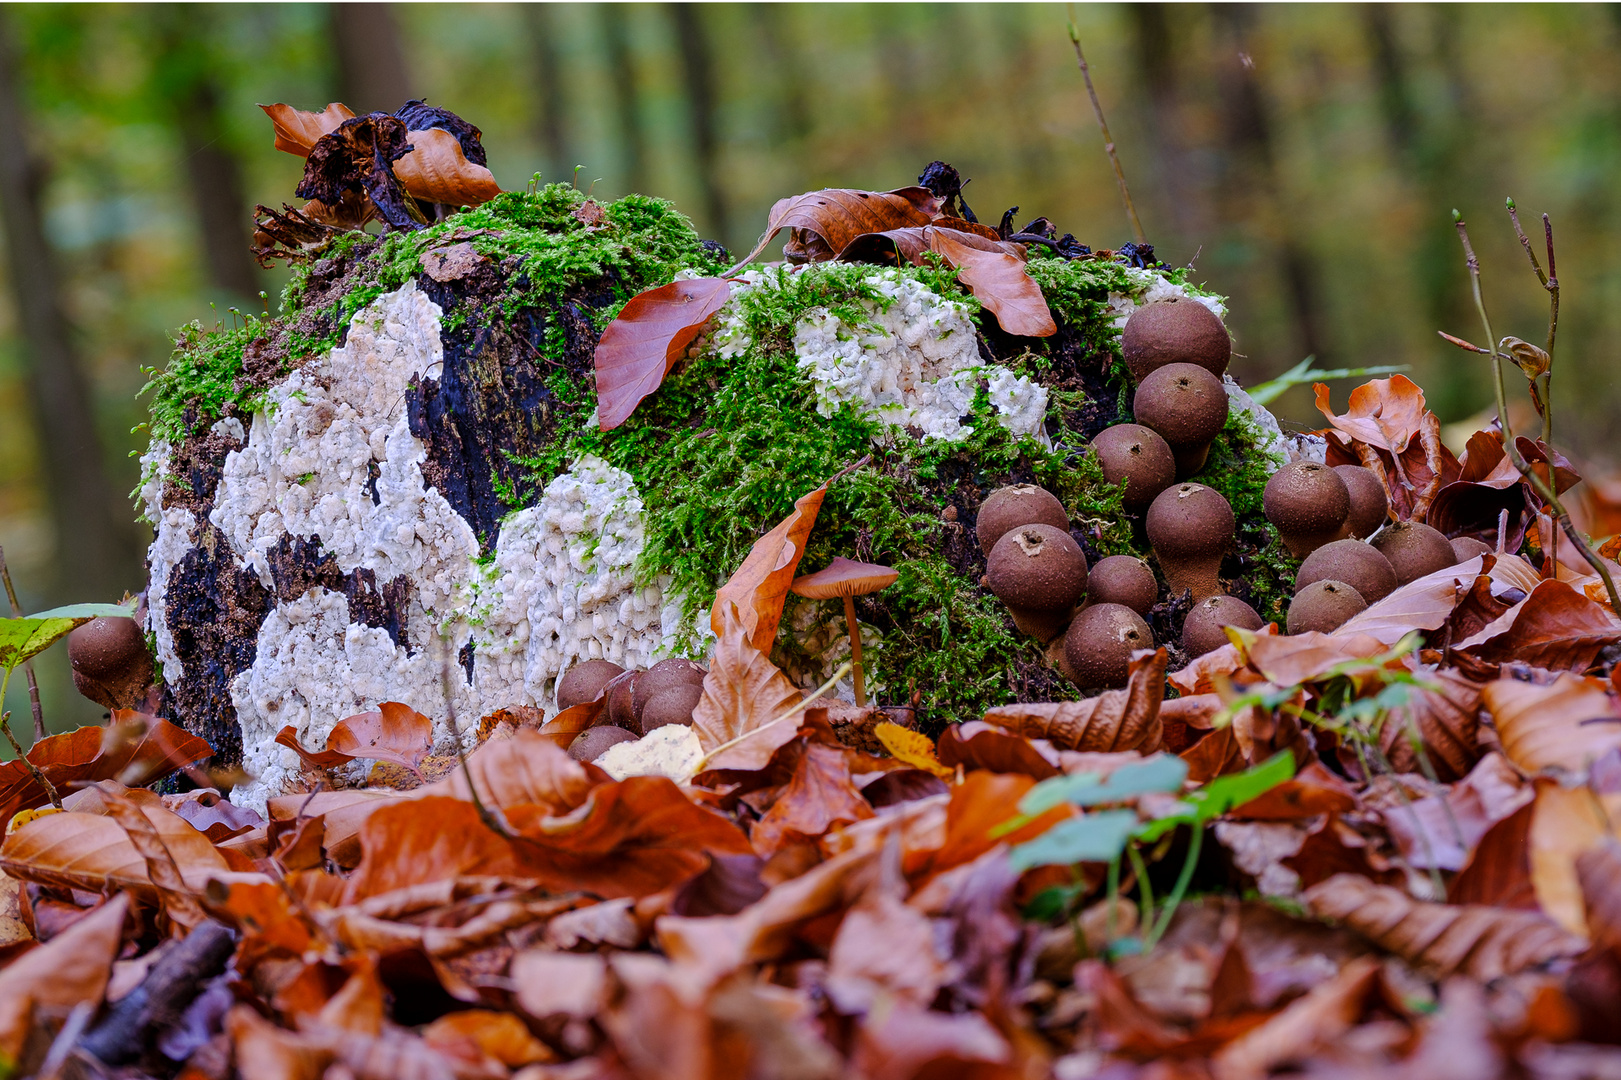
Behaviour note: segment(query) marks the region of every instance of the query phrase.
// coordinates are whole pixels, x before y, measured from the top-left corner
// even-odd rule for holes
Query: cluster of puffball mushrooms
[[[1132,404],[1136,423],[1119,423],[1100,432],[1091,443],[1106,480],[1125,485],[1123,505],[1132,514],[1145,513],[1144,529],[1173,599],[1188,593],[1194,603],[1183,624],[1180,646],[1192,658],[1225,645],[1227,626],[1259,630],[1264,621],[1246,602],[1224,593],[1218,571],[1235,538],[1235,515],[1219,492],[1191,480],[1204,465],[1210,445],[1227,421],[1228,399],[1222,379],[1231,355],[1231,341],[1219,317],[1197,300],[1171,299],[1145,305],[1132,314],[1121,337],[1124,358],[1138,384]],[[1025,483],[991,492],[978,511],[975,534],[987,561],[985,584],[1007,605],[1017,628],[1047,645],[1049,662],[1085,690],[1124,685],[1132,651],[1155,645],[1146,617],[1160,596],[1154,571],[1140,558],[1110,555],[1091,568],[1069,531],[1068,513],[1055,495]],[[1481,553],[1486,545],[1468,538],[1451,541],[1428,525],[1412,522],[1388,523],[1389,503],[1381,482],[1367,467],[1295,461],[1271,476],[1263,496],[1263,511],[1293,555],[1303,560],[1285,625],[1288,633],[1332,630],[1403,584]]]
[[[594,761],[616,744],[632,741],[666,724],[690,724],[701,697],[707,669],[689,660],[675,658],[663,660],[644,671],[628,671],[604,658],[583,661],[568,669],[558,681],[555,696],[560,711],[604,699],[602,709],[593,726],[580,733],[569,746],[568,753],[579,761]],[[889,567],[835,557],[825,569],[793,579],[791,591],[810,600],[842,600],[850,646],[854,697],[858,707],[867,705],[860,636],[854,609],[854,597],[879,591],[897,580],[899,572]]]

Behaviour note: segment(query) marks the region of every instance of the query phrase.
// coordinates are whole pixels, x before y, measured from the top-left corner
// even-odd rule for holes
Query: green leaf
[[[1216,778],[1189,796],[1187,801],[1193,805],[1195,824],[1203,824],[1235,807],[1251,801],[1275,787],[1293,778],[1295,769],[1294,759],[1290,752],[1282,751],[1263,763],[1243,772]]]
[[[1095,772],[1049,778],[1033,787],[1020,802],[1018,807],[1022,814],[1033,817],[1065,802],[1082,807],[1122,801],[1150,792],[1172,792],[1180,790],[1188,771],[1187,763],[1175,756],[1162,754],[1119,767],[1102,781]]]
[[[1068,865],[1080,862],[1109,862],[1120,855],[1138,823],[1136,812],[1129,810],[1109,810],[1062,822],[1039,837],[1014,848],[1011,854],[1014,869],[1020,872],[1037,867],[1051,865]]]
[[[106,616],[130,617],[134,607],[105,604],[81,604],[53,609],[30,616],[0,619],[0,666],[10,671],[44,650],[78,626],[95,618]]]

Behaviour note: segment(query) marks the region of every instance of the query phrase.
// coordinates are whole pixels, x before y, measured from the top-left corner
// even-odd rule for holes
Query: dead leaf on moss
[[[709,320],[725,304],[730,295],[730,282],[721,278],[700,278],[675,282],[642,292],[628,301],[602,335],[595,352],[596,387],[598,398],[598,423],[601,431],[610,431],[625,423],[642,400],[656,391]]]
[[[317,200],[330,207],[342,204],[347,193],[365,193],[384,221],[397,230],[413,230],[425,227],[425,219],[392,167],[412,149],[404,122],[386,114],[374,113],[345,120],[315,143],[309,152],[303,177],[295,192],[301,198]]]
[[[414,198],[455,208],[479,206],[502,193],[491,172],[484,164],[469,161],[455,135],[448,130],[407,130],[406,137],[412,149],[393,163],[393,172],[408,193]]]
[[[827,482],[795,500],[793,512],[755,542],[741,565],[719,589],[711,608],[711,629],[718,636],[723,634],[728,613],[735,614],[740,628],[756,650],[769,655],[774,644],[785,603],[827,491]]]
[[[749,264],[784,227],[793,230],[784,254],[789,262],[811,262],[832,259],[855,238],[863,234],[926,225],[939,216],[944,202],[923,187],[907,187],[884,193],[851,189],[826,189],[781,199],[771,209],[764,234],[738,266]]]

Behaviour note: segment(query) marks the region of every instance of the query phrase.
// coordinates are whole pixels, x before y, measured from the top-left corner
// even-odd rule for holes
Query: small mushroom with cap
[[[816,600],[842,598],[851,646],[855,701],[858,706],[866,706],[866,701],[860,636],[855,617],[853,597],[880,591],[897,581],[898,571],[890,567],[835,557],[827,568],[793,580],[790,590],[797,595]]]

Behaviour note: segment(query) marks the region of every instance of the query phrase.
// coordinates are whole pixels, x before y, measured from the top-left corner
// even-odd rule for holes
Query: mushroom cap
[[[1428,525],[1413,521],[1396,522],[1382,531],[1371,541],[1372,545],[1386,557],[1393,569],[1398,587],[1431,573],[1456,564],[1457,558],[1450,542],[1445,535]]]
[[[1218,377],[1227,370],[1231,354],[1231,339],[1221,319],[1205,305],[1192,298],[1169,298],[1139,307],[1128,319],[1122,334],[1122,354],[1135,379],[1140,381],[1153,371],[1169,363],[1183,362],[1197,364]]]
[[[1228,399],[1222,380],[1208,370],[1195,364],[1171,363],[1155,370],[1141,380],[1133,400],[1133,411],[1138,423],[1157,432],[1174,451],[1207,446],[1221,430],[1228,416]]]
[[[611,725],[603,725],[590,728],[583,732],[572,741],[567,750],[568,755],[578,761],[587,762],[593,761],[612,746],[624,742],[635,741],[637,736],[623,728]]]
[[[558,680],[555,697],[560,710],[592,701],[597,697],[611,680],[625,671],[621,666],[605,659],[589,659],[575,664]]]
[[[701,687],[708,672],[703,666],[686,659],[672,657],[656,663],[639,677],[633,689],[632,704],[634,714],[644,734],[650,729],[643,722],[647,705],[656,696],[679,686],[694,685]]]
[[[1350,509],[1346,522],[1350,535],[1358,539],[1366,539],[1387,522],[1389,515],[1388,496],[1383,485],[1372,471],[1362,465],[1335,465],[1334,470],[1346,484],[1350,498]]]
[[[644,734],[669,724],[691,725],[694,711],[703,695],[703,688],[701,684],[684,683],[669,687],[655,694],[648,700],[639,717]]]
[[[625,728],[640,736],[641,732],[634,710],[634,692],[636,684],[647,672],[632,670],[614,678],[603,689],[606,699],[606,722]]]
[[[1450,542],[1454,552],[1457,562],[1461,563],[1493,551],[1491,546],[1476,538],[1467,536],[1453,537]]]
[[[1334,533],[1344,524],[1350,511],[1350,493],[1344,480],[1332,467],[1312,461],[1296,461],[1283,466],[1269,478],[1263,493],[1263,508],[1266,518],[1282,533],[1292,535]]]
[[[105,616],[94,619],[75,628],[68,636],[68,651],[75,687],[84,696],[107,708],[126,708],[134,706],[152,683],[154,668],[142,628],[132,617]]]
[[[1289,606],[1286,619],[1286,632],[1291,635],[1311,632],[1330,633],[1369,605],[1356,589],[1347,583],[1330,579],[1323,579],[1304,586],[1298,591]]]
[[[1105,557],[1089,570],[1087,598],[1090,603],[1114,603],[1123,605],[1145,616],[1158,599],[1159,587],[1153,571],[1144,560],[1134,556],[1119,555]]]
[[[986,497],[979,510],[976,521],[976,535],[982,551],[988,554],[1005,533],[1025,524],[1044,524],[1068,531],[1069,517],[1061,502],[1051,493],[1036,485],[1018,484],[997,489]]]
[[[1145,519],[1146,532],[1153,550],[1162,557],[1181,558],[1218,556],[1226,552],[1234,539],[1236,522],[1228,501],[1218,492],[1202,484],[1186,482],[1167,489],[1154,500]]]
[[[1176,462],[1170,447],[1158,433],[1140,424],[1117,424],[1105,429],[1094,436],[1091,442],[1105,479],[1111,484],[1126,483],[1124,505],[1129,511],[1138,512],[1149,506],[1157,495],[1175,482]]]
[[[1035,639],[1045,645],[1064,634],[1073,616],[1073,608],[1069,607],[1046,610],[1024,608],[1008,604],[1007,609],[1017,629],[1022,633]]]
[[[1350,539],[1344,539],[1324,545],[1305,557],[1296,575],[1296,592],[1315,581],[1332,580],[1349,584],[1370,606],[1385,598],[1397,587],[1395,572],[1384,555],[1366,542]]]
[[[790,588],[793,593],[811,599],[828,599],[869,594],[884,589],[897,580],[899,571],[886,566],[855,561],[835,556],[827,567],[814,573],[794,578]]]
[[[1005,603],[1016,607],[1043,610],[1067,608],[1078,602],[1084,594],[1087,581],[1087,564],[1084,554],[1068,532],[1046,525],[1024,525],[1009,532],[999,540],[987,558],[987,577],[991,591]]]
[[[1201,656],[1228,643],[1224,628],[1228,626],[1237,626],[1247,630],[1259,630],[1264,624],[1261,618],[1250,605],[1234,597],[1222,594],[1209,597],[1194,605],[1185,619],[1181,639],[1184,650],[1192,657]]]
[[[1090,606],[1082,610],[1071,624],[1064,638],[1065,656],[1077,685],[1086,688],[1121,686],[1126,682],[1131,653],[1136,650],[1154,647],[1154,639],[1148,626],[1137,613],[1122,605],[1105,603]]]

